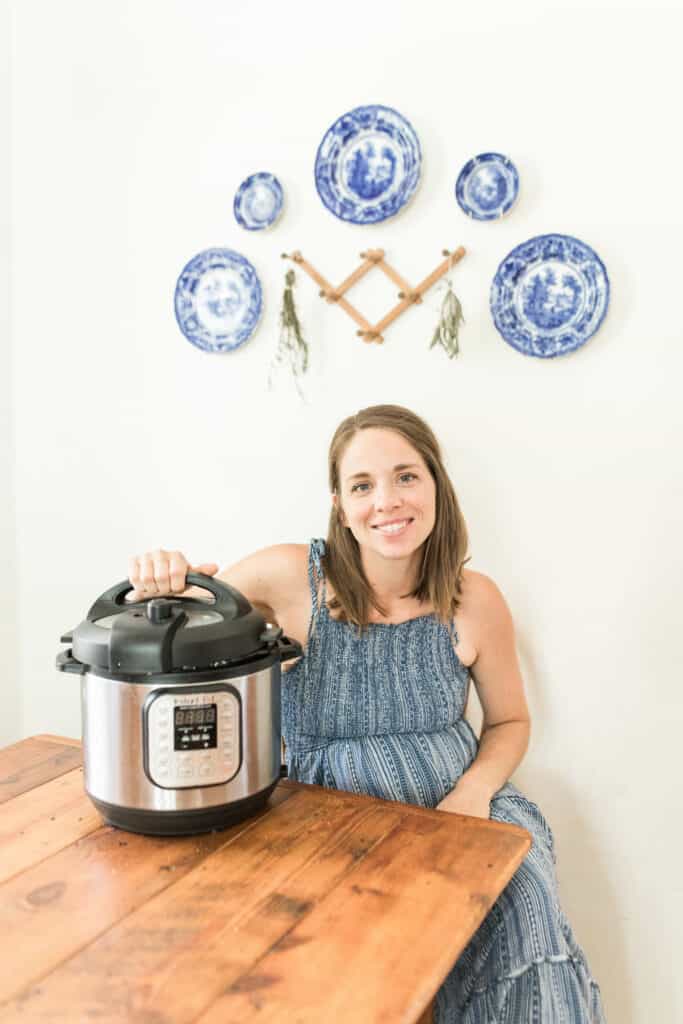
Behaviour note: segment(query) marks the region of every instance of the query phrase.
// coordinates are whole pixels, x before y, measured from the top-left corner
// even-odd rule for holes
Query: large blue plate
[[[588,245],[571,236],[556,234],[547,234],[532,238],[513,249],[498,267],[491,287],[490,304],[495,326],[508,344],[527,355],[549,358],[568,353],[583,345],[599,328],[606,314],[609,300],[609,281],[603,262]]]
[[[467,215],[478,220],[492,220],[501,217],[511,208],[517,197],[519,189],[519,177],[515,165],[504,155],[497,153],[483,153],[473,158],[464,165],[457,179],[455,191],[457,201]]]
[[[315,185],[325,206],[340,219],[358,224],[376,223],[395,215],[411,198],[418,184],[421,166],[421,152],[417,135],[408,121],[393,109],[378,105],[358,107],[341,116],[328,130],[319,146],[315,164]]]
[[[248,230],[262,230],[273,224],[280,215],[283,204],[283,191],[280,183],[274,175],[266,172],[259,172],[250,176],[242,182],[234,198],[234,215],[239,224]]]
[[[181,330],[189,341],[204,351],[219,352],[231,351],[246,342],[253,332],[259,320],[262,307],[262,292],[259,279],[253,266],[245,257],[229,249],[213,248],[199,253],[185,266],[178,279],[174,299],[175,314]]]

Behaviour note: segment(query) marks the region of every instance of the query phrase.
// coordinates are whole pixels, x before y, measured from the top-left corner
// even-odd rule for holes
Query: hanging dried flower
[[[460,324],[465,323],[460,302],[453,290],[452,282],[449,278],[447,282],[447,290],[441,306],[440,319],[435,331],[429,348],[431,349],[438,345],[442,346],[451,359],[459,354],[459,336]]]
[[[288,365],[294,377],[295,384],[300,397],[304,398],[298,379],[305,373],[308,367],[308,346],[304,338],[293,298],[293,286],[295,282],[295,275],[293,269],[288,269],[285,276],[285,286],[280,317],[280,330],[278,344],[270,370],[268,384],[271,388],[274,373],[281,366]]]

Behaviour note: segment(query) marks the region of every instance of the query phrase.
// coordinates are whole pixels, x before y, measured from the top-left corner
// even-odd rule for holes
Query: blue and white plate
[[[266,172],[259,172],[250,176],[242,182],[234,198],[234,215],[239,224],[248,230],[261,230],[267,228],[275,222],[281,213],[283,204],[283,191],[280,183],[274,175]]]
[[[595,252],[586,244],[573,237],[559,234],[547,234],[532,238],[513,249],[498,267],[491,287],[490,304],[495,326],[509,344],[524,354],[546,358],[566,354],[583,345],[599,328],[606,314],[609,300],[609,281],[605,267]]]
[[[484,153],[476,156],[465,164],[458,177],[455,188],[456,200],[467,215],[478,220],[490,220],[500,218],[511,208],[517,197],[519,189],[519,177],[515,165],[504,155],[496,153]]]
[[[315,164],[315,185],[325,206],[340,219],[358,224],[376,223],[394,215],[410,200],[416,189],[421,171],[421,152],[417,135],[408,121],[393,109],[378,105],[358,107],[341,116],[328,130],[319,146]]]
[[[189,341],[204,351],[215,352],[231,351],[246,342],[256,328],[262,310],[262,292],[259,279],[253,266],[245,257],[229,249],[213,248],[199,253],[185,266],[178,279],[174,298],[175,314],[181,330]]]

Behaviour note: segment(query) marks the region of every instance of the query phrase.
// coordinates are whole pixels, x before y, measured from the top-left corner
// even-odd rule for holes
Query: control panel
[[[210,690],[204,693],[163,691],[152,697],[145,710],[145,724],[148,772],[151,779],[156,785],[166,788],[187,788],[224,783],[234,776],[240,765],[240,702],[235,692],[223,690]]]

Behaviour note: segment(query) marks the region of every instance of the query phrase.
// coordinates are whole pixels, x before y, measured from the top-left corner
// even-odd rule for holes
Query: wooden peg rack
[[[337,303],[356,323],[360,328],[356,333],[366,342],[382,343],[384,330],[410,306],[421,303],[423,294],[451,268],[465,256],[465,250],[462,246],[451,253],[447,250],[443,250],[444,259],[435,270],[413,289],[384,259],[384,250],[379,249],[369,250],[359,255],[363,261],[336,289],[297,251],[290,254],[284,253],[283,258],[290,259],[308,273],[320,288],[320,295],[330,303]],[[398,294],[400,301],[375,326],[371,325],[345,297],[346,292],[374,267],[378,267],[401,289]]]

